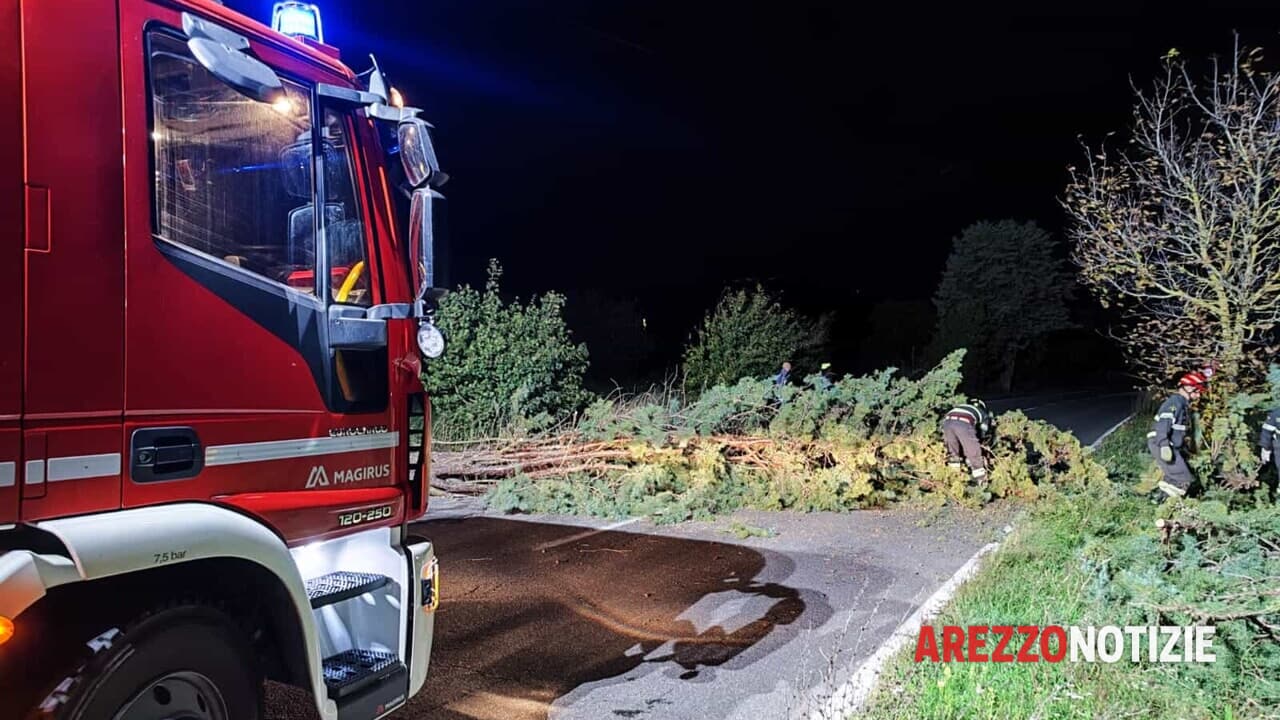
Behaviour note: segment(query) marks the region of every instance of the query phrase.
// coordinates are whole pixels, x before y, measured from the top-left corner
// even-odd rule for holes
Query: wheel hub
[[[157,679],[128,701],[115,716],[114,720],[230,720],[222,694],[214,684],[202,674],[190,671],[180,671],[167,674]]]

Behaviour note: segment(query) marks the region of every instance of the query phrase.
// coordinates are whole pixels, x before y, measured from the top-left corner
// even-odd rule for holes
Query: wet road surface
[[[825,682],[840,680],[976,550],[999,533],[1000,514],[950,512],[938,518],[902,511],[872,511],[851,514],[738,512],[737,520],[778,533],[775,537],[739,540],[724,532],[728,522],[686,524],[672,528],[637,522],[611,531],[547,521],[486,516],[474,503],[432,509],[443,516],[414,526],[437,544],[444,586],[428,687],[398,717],[418,719],[655,718],[780,718],[802,708]]]
[[[660,527],[645,521],[612,522],[568,517],[494,515],[476,500],[434,499],[426,520],[412,528],[433,541],[442,566],[442,603],[437,613],[431,669],[424,690],[393,717],[399,720],[611,720],[617,718],[760,720],[798,716],[844,680],[912,611],[983,545],[1001,536],[1011,510],[997,508],[978,513],[951,509],[936,515],[904,510],[801,514],[742,511],[717,522]],[[1027,398],[1011,401],[1033,417],[1047,419],[1091,442],[1132,411],[1132,395]],[[774,532],[775,536],[740,539],[726,532],[733,521]],[[292,714],[277,710],[270,717],[299,717],[296,702]]]

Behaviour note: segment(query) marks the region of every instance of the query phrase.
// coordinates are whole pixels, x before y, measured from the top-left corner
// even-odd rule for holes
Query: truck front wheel
[[[33,718],[53,720],[242,720],[258,720],[261,716],[261,679],[255,668],[254,656],[240,629],[222,612],[200,605],[185,605],[166,609],[145,617],[124,631],[110,630],[87,643],[94,656],[76,672],[62,680],[37,708]]]

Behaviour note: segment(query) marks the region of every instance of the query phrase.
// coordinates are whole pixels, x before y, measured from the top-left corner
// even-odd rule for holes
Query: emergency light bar
[[[272,28],[280,33],[294,37],[304,37],[323,44],[322,26],[319,9],[315,4],[301,2],[294,0],[288,0],[283,2],[276,2],[273,9]]]

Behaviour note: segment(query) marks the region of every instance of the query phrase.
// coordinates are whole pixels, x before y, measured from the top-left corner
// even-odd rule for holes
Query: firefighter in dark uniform
[[[1154,428],[1147,434],[1148,448],[1163,473],[1163,477],[1158,486],[1166,497],[1184,497],[1195,479],[1183,456],[1182,451],[1189,425],[1190,405],[1200,398],[1208,382],[1202,372],[1189,372],[1180,377],[1178,391],[1163,402],[1154,419]]]
[[[1278,473],[1280,473],[1280,454],[1275,453],[1277,441],[1280,437],[1280,407],[1270,411],[1262,426],[1260,437],[1260,458],[1264,466],[1274,460]]]
[[[944,444],[948,454],[948,465],[955,468],[962,468],[962,459],[968,466],[973,480],[984,481],[988,472],[983,452],[983,443],[991,440],[994,435],[994,418],[982,400],[974,400],[969,403],[959,405],[948,412],[944,418],[941,426]]]
[[[818,390],[825,392],[831,390],[834,386],[834,375],[831,369],[831,363],[825,362],[820,365],[819,371],[813,379],[813,387]]]

